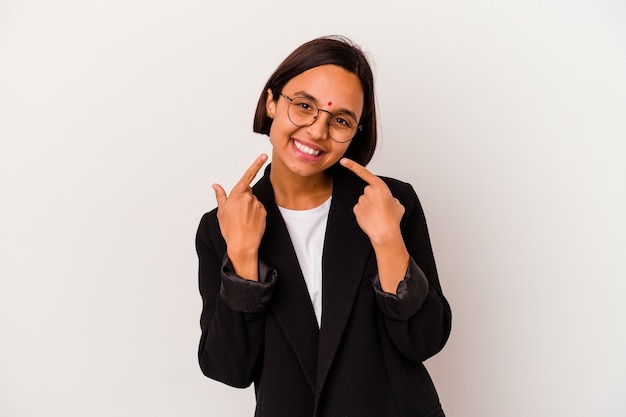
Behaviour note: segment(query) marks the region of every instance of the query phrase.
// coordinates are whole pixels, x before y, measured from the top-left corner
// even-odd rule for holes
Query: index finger
[[[257,174],[260,169],[264,164],[268,158],[266,154],[260,154],[256,159],[250,167],[246,171],[242,177],[235,185],[232,190],[237,190],[242,191],[247,189]]]
[[[372,185],[381,181],[379,177],[378,177],[366,168],[358,163],[348,158],[343,158],[340,160],[340,164],[347,168],[369,184]]]

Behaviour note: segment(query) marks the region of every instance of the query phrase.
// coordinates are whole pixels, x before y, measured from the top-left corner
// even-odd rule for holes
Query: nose
[[[324,140],[329,139],[330,118],[332,115],[331,113],[323,109],[319,109],[318,114],[315,120],[311,125],[306,128],[311,137],[315,139]]]

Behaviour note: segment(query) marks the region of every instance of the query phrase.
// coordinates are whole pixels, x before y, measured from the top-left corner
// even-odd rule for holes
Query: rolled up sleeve
[[[428,280],[423,272],[411,257],[404,279],[398,285],[396,294],[384,292],[380,284],[379,276],[377,274],[373,280],[373,285],[376,295],[376,302],[383,314],[388,317],[395,320],[407,320],[421,308],[429,293],[429,284]]]
[[[263,261],[259,260],[259,281],[252,281],[244,279],[236,274],[229,258],[225,255],[222,263],[220,295],[227,307],[234,311],[246,313],[260,313],[266,310],[271,298],[277,278],[277,273],[275,269],[268,266]]]

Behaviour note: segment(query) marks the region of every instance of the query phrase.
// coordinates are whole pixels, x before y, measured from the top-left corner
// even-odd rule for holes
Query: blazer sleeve
[[[270,300],[276,281],[276,271],[261,262],[259,266],[260,277],[259,282],[248,281],[236,275],[226,254],[226,244],[222,238],[215,210],[204,215],[200,222],[196,236],[196,249],[199,261],[199,288],[203,303],[200,321],[201,329],[201,336],[198,353],[199,363],[204,374],[209,377],[235,387],[247,387],[254,381],[263,344],[265,317],[265,311]]]
[[[378,277],[374,279],[375,298],[383,315],[388,334],[396,348],[408,359],[417,362],[422,362],[439,352],[447,342],[451,329],[451,309],[441,290],[425,217],[419,200],[412,186],[398,181],[386,179],[393,193],[405,207],[405,213],[401,225],[403,237],[410,256],[410,260],[404,280],[400,282],[396,294],[385,293],[381,288]]]

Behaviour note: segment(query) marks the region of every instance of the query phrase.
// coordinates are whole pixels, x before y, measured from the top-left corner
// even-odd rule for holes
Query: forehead
[[[333,107],[345,107],[359,114],[361,113],[364,100],[364,95],[361,83],[357,75],[344,69],[344,68],[334,65],[322,65],[308,70],[291,79],[285,86],[283,91],[289,94],[302,93],[306,93],[312,96],[320,103],[332,103]]]

